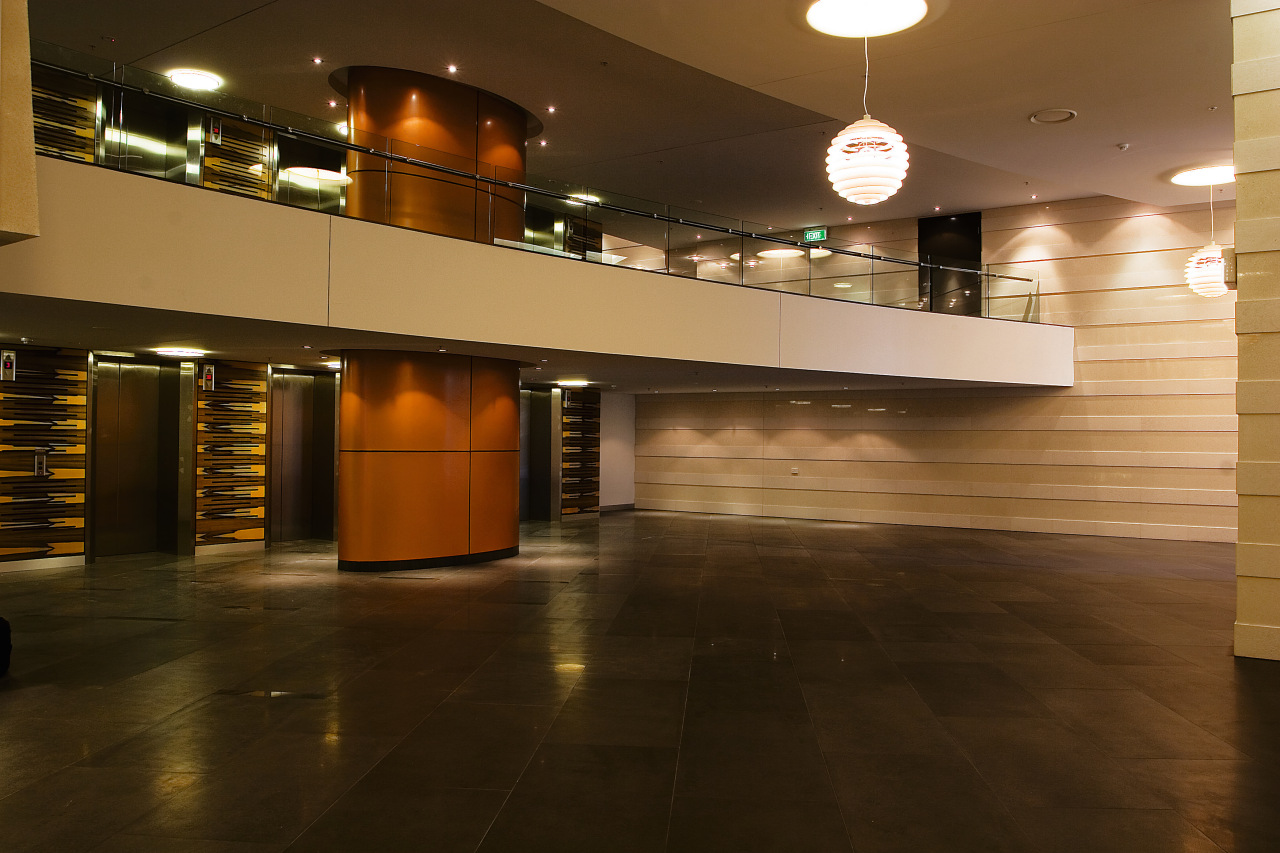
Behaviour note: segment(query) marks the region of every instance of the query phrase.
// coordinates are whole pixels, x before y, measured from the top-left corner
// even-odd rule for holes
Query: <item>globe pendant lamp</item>
[[[1209,204],[1211,223],[1210,232],[1211,242],[1190,257],[1185,268],[1185,277],[1188,287],[1198,295],[1207,298],[1218,298],[1229,292],[1225,282],[1225,263],[1222,253],[1222,247],[1214,242],[1213,185],[1209,185]]]
[[[1228,291],[1225,281],[1225,263],[1222,253],[1222,247],[1212,241],[1211,243],[1193,254],[1187,262],[1185,270],[1186,283],[1192,291],[1203,297],[1214,298],[1225,295]]]
[[[845,128],[832,140],[826,160],[828,177],[835,191],[850,202],[863,205],[876,204],[890,197],[900,189],[909,165],[909,156],[902,137],[891,127],[872,118],[866,108],[866,97],[869,80],[869,51],[864,38],[867,76],[864,85],[864,117]]]

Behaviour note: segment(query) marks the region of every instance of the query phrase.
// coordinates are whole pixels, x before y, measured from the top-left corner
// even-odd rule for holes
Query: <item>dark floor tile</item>
[[[957,750],[949,735],[929,708],[909,684],[875,686],[860,690],[844,686],[806,686],[805,696],[818,742],[823,751],[871,754],[954,754]]]
[[[667,849],[668,853],[802,853],[853,853],[837,804],[830,802],[766,801],[698,798],[677,796],[673,804]]]
[[[609,678],[630,678],[644,680],[666,680],[685,681],[689,679],[694,644],[692,638],[678,637],[639,637],[608,635],[593,639],[589,644],[587,674]]]
[[[119,834],[113,836],[101,845],[93,848],[92,853],[283,853],[287,848],[287,844],[264,844],[248,842],[231,842],[194,839],[168,839],[145,836]]]
[[[127,768],[68,767],[0,800],[0,823],[4,849],[13,853],[67,853],[90,850],[138,818],[195,782],[195,775]]]
[[[1049,711],[1032,694],[991,663],[938,663],[918,662],[897,664],[900,670],[938,717],[1038,717],[1049,716]]]
[[[1222,849],[1174,811],[1166,809],[1115,809],[1024,809],[1016,812],[1017,825],[1046,853],[1168,853],[1173,850],[1182,853],[1222,853]]]
[[[1158,646],[1137,642],[1136,644],[1118,643],[1092,644],[1094,643],[1070,644],[1068,646],[1072,651],[1096,664],[1104,666],[1120,665],[1125,666],[1186,666],[1186,661],[1168,650]]]
[[[881,647],[889,658],[896,662],[989,662],[987,657],[976,645],[966,642],[932,642],[928,641],[916,642],[889,641],[881,640]]]
[[[1102,808],[1132,808],[1151,809],[1168,808],[1167,801],[1139,783],[1114,760],[1105,755],[1084,738],[1052,720],[1025,718],[947,718],[942,722],[985,780],[1007,806],[1019,807]]]
[[[675,748],[679,746],[685,707],[686,683],[678,682],[613,679],[586,676],[579,680],[546,736],[546,743],[602,744],[626,746]]]
[[[399,768],[391,770],[378,767],[344,794],[288,848],[289,853],[346,853],[363,850],[402,853],[430,850],[434,853],[473,853],[508,797],[504,791],[425,787],[417,775]]]
[[[963,756],[873,755],[834,754],[827,755],[835,790],[858,853],[894,853],[910,850],[962,853],[1035,853],[1002,803]]]
[[[681,749],[676,791],[681,796],[732,799],[780,801],[830,801],[833,797],[825,765],[815,739],[808,743],[785,742],[776,739],[754,740],[686,739]]]
[[[874,685],[895,685],[903,683],[903,676],[898,667],[878,644],[872,642],[815,640],[811,641],[793,641],[788,643],[797,677],[804,685],[846,685],[861,689]]]
[[[789,642],[812,640],[857,641],[869,641],[873,639],[867,628],[853,611],[809,610],[780,610],[777,613]]]
[[[945,624],[952,629],[959,638],[973,643],[1053,643],[1054,639],[1014,615],[1007,613],[978,613],[957,612],[941,614]]]
[[[1238,759],[1244,757],[1227,744],[1139,691],[1125,690],[1037,689],[1034,694],[1073,730],[1086,736],[1107,755],[1124,758]]]
[[[422,724],[392,749],[381,763],[385,766],[412,770],[417,784],[435,788],[471,788],[508,790],[513,787],[554,720],[557,710],[550,707],[470,703],[459,701],[448,701],[439,706]]]
[[[1140,759],[1122,761],[1123,766],[1136,779],[1168,800],[1176,812],[1226,851],[1258,853],[1280,849],[1280,765],[1275,761],[1249,761]]]
[[[978,646],[989,661],[1024,687],[1111,689],[1125,689],[1131,687],[1128,683],[1103,667],[1076,653],[1072,648],[1060,645],[1024,644],[997,644],[983,643]]]
[[[565,853],[619,851],[625,853],[664,850],[670,814],[677,750],[668,749],[568,744],[543,744],[478,849],[482,853],[526,853],[537,850],[553,850]]]
[[[389,751],[394,741],[358,736],[273,733],[245,747],[217,770],[207,774],[123,829],[126,834],[179,838],[280,843],[294,839]]]

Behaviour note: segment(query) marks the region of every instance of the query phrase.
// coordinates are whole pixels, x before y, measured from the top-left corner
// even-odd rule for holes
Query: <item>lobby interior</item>
[[[0,232],[0,346],[81,382],[79,523],[21,549],[16,491],[0,494],[0,609],[14,627],[12,674],[0,681],[0,826],[11,851],[717,851],[1268,851],[1280,848],[1280,578],[1275,390],[1280,6],[1263,0],[1038,4],[935,2],[918,28],[870,40],[870,112],[903,132],[913,160],[901,192],[877,206],[851,206],[832,192],[822,165],[832,135],[862,114],[862,42],[813,34],[798,3],[483,1],[461,7],[376,0],[345,26],[338,2],[234,0],[159,15],[145,3],[4,3],[3,96],[57,47],[149,72],[208,67],[232,95],[315,118],[360,146],[356,69],[389,65],[476,87],[515,107],[529,138],[515,184],[600,214],[606,232],[594,255],[549,251],[503,228],[511,185],[490,184],[473,235],[352,211],[371,197],[352,153],[342,211],[197,189],[179,171],[158,181],[0,144]],[[105,515],[105,447],[132,465],[102,412],[133,361],[193,415],[165,441],[199,443],[219,428],[266,460],[252,487],[182,477],[207,461],[175,451],[146,506],[159,531],[141,548]],[[980,221],[981,298],[964,311],[901,302],[881,260],[925,261],[926,221]],[[430,439],[393,450],[379,395],[415,371],[470,389]],[[1189,253],[1212,241],[1234,248],[1230,294],[1204,300],[1182,281]],[[761,248],[819,226],[828,258],[805,246],[803,290],[767,277]],[[661,199],[666,243],[659,273],[646,248],[610,236],[609,221],[652,209]],[[288,394],[305,401],[311,472],[289,474]],[[539,504],[539,405],[555,415],[553,510]],[[1233,160],[1238,182],[1208,190],[1169,183],[1176,169]],[[572,491],[573,418],[594,436],[599,477]],[[867,251],[868,294],[820,268]],[[424,460],[453,454],[461,474],[420,489]],[[31,451],[4,446],[0,470],[27,477]],[[1051,107],[1074,113],[1061,127],[1027,120]],[[13,21],[39,42],[15,61]],[[18,421],[0,385],[1,436]],[[253,492],[249,516],[214,506]],[[165,363],[161,346],[202,353]],[[1036,293],[996,290],[1026,279]]]

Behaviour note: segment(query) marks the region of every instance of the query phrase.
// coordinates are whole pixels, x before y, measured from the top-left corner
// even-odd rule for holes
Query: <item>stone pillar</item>
[[[339,417],[339,569],[353,571],[377,571],[426,568],[515,556],[519,545],[519,365],[511,361],[446,354],[364,350],[344,352]]]
[[[0,245],[39,235],[39,225],[30,69],[31,65],[27,4],[26,0],[0,0]]]
[[[1280,0],[1232,0],[1234,39],[1233,87],[1235,126],[1235,163],[1237,175],[1236,242],[1238,294],[1236,322],[1239,346],[1239,381],[1236,389],[1240,439],[1237,490],[1239,494],[1238,601],[1234,651],[1241,656],[1280,659]]]
[[[349,139],[352,143],[441,165],[462,172],[516,182],[525,180],[526,137],[541,130],[541,124],[521,107],[498,96],[452,80],[407,70],[372,66],[352,66],[335,73],[330,82],[348,98]],[[420,167],[392,163],[375,155],[349,154],[346,215],[484,243],[500,239],[519,241],[523,235],[523,193]]]

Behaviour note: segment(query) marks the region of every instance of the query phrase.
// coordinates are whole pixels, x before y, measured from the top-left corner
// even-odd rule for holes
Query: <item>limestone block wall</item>
[[[1191,293],[1182,282],[1185,259],[1210,239],[1207,204],[1165,210],[1109,198],[1091,198],[984,212],[985,260],[1039,270],[1042,320],[1076,327],[1076,382],[1073,388],[962,388],[791,393],[644,395],[637,396],[636,449],[637,507],[822,519],[1232,542],[1236,536],[1235,294],[1208,301]],[[1232,204],[1216,205],[1218,243],[1232,244]]]
[[[1235,58],[1233,73],[1235,124],[1235,154],[1239,216],[1237,253],[1239,288],[1238,320],[1240,367],[1237,401],[1240,418],[1240,466],[1239,471],[1240,533],[1237,557],[1238,593],[1236,653],[1280,660],[1280,4],[1273,0],[1232,0]]]

